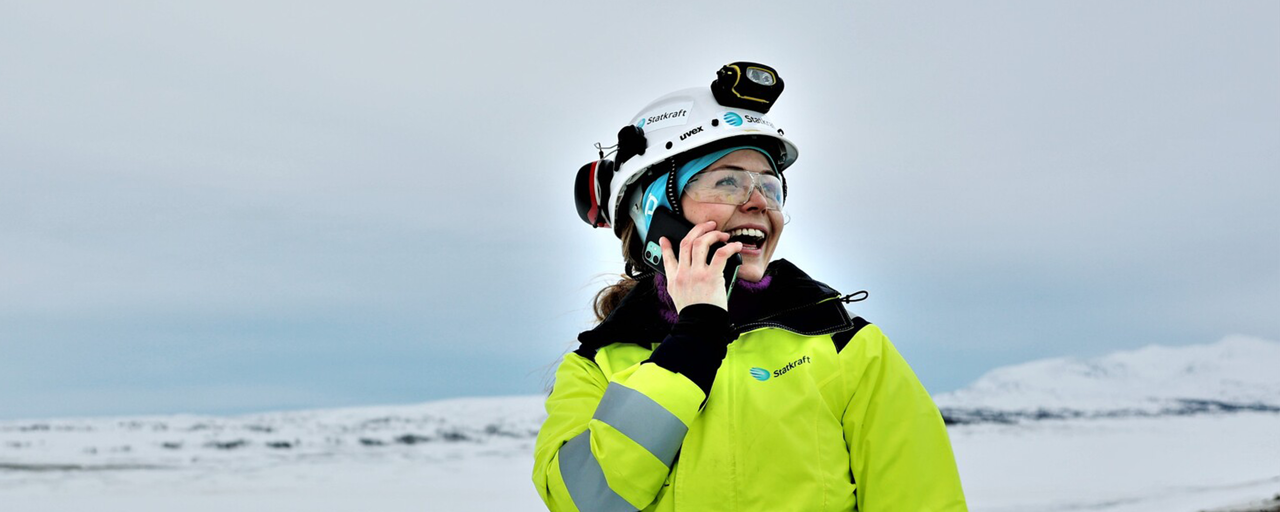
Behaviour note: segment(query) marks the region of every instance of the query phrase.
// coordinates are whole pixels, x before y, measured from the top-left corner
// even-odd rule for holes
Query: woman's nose
[[[763,194],[759,186],[754,186],[747,201],[740,206],[744,211],[753,211],[766,209],[767,203]]]

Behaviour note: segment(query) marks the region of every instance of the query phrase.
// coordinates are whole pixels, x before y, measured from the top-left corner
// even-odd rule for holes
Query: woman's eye
[[[732,177],[725,177],[716,181],[715,185],[718,187],[737,187],[737,182],[736,178]]]

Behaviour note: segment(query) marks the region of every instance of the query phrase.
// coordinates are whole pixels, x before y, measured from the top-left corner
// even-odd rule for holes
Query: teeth
[[[765,236],[764,232],[760,230],[756,229],[748,228],[744,228],[740,229],[736,229],[729,232],[730,236],[748,236],[760,238],[764,238]]]

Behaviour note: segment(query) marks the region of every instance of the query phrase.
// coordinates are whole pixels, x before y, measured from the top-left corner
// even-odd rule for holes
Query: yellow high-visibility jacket
[[[704,304],[685,307],[674,326],[662,320],[652,278],[643,280],[599,327],[580,335],[581,348],[565,356],[546,404],[548,415],[536,441],[533,483],[552,512],[674,511],[679,512],[744,511],[967,511],[951,446],[939,410],[900,354],[877,327],[847,313],[838,293],[780,259],[766,270],[772,281],[766,289],[753,296],[750,317],[733,316],[718,307]]]

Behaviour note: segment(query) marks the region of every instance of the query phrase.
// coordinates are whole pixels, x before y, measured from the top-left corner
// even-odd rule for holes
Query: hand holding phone
[[[714,230],[715,226],[712,221],[696,226],[664,207],[659,207],[654,213],[646,236],[644,260],[650,266],[667,277],[668,291],[675,302],[678,311],[686,305],[696,303],[711,303],[727,309],[727,301],[743,258],[738,253],[742,247],[740,243],[726,244],[729,235]],[[717,287],[708,287],[708,283],[719,281],[711,276],[723,278],[723,293]],[[679,244],[688,237],[693,239],[687,248]]]

